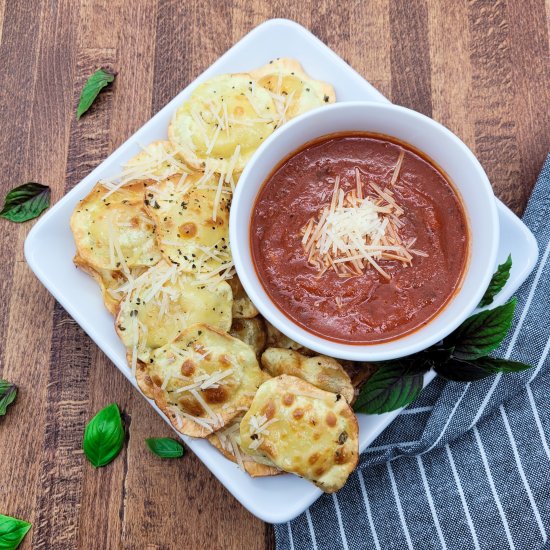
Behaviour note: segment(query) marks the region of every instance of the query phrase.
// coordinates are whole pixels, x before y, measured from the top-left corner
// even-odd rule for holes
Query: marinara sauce
[[[309,332],[330,340],[354,344],[376,343],[398,338],[415,330],[428,322],[441,311],[460,285],[468,255],[468,226],[461,200],[444,174],[420,153],[406,144],[394,142],[384,135],[349,133],[330,135],[308,144],[282,162],[266,180],[258,196],[251,223],[251,249],[256,269],[262,284],[272,300],[284,314]],[[389,187],[399,154],[403,156],[397,180],[391,188],[395,200],[403,210],[399,233],[404,242],[416,239],[414,248],[424,252],[425,256],[415,256],[409,264],[389,259],[376,260],[390,278],[384,277],[370,265],[361,275],[341,277],[331,268],[320,275],[319,270],[310,264],[302,242],[305,224],[331,202],[336,177],[340,176],[340,188],[347,192],[356,186],[356,168],[364,180],[372,180],[382,189]]]

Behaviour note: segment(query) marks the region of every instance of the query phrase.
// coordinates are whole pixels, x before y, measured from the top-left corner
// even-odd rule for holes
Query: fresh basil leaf
[[[464,360],[473,360],[488,355],[499,346],[510,329],[517,300],[514,298],[507,303],[496,308],[480,312],[466,319],[444,342],[445,347],[454,347],[453,357]]]
[[[86,456],[95,468],[107,465],[118,455],[122,448],[125,436],[121,418],[118,406],[114,402],[97,413],[91,420],[86,427],[83,440],[83,449]]]
[[[183,456],[185,452],[183,445],[172,438],[149,438],[145,440],[152,453],[162,458],[178,458]]]
[[[102,69],[99,69],[92,75],[88,79],[81,93],[79,103],[77,109],[77,119],[80,119],[83,114],[89,109],[102,89],[114,80],[115,74],[109,73]]]
[[[398,360],[389,362],[380,363],[377,371],[364,384],[354,405],[354,411],[369,414],[379,414],[395,410],[410,404],[418,395],[423,387],[424,374],[429,368],[424,365],[416,366],[409,360]]]
[[[502,290],[509,278],[512,265],[512,258],[510,254],[505,262],[499,265],[490,282],[489,286],[480,302],[479,307],[484,307],[492,303],[496,295]]]
[[[13,189],[6,195],[3,207],[0,213],[0,217],[19,223],[33,219],[39,216],[50,204],[51,191],[49,187],[36,182],[29,182]]]
[[[0,380],[0,416],[4,416],[6,414],[7,408],[15,399],[17,394],[17,389],[16,385],[9,382],[5,380]]]
[[[435,370],[437,374],[449,380],[465,382],[479,380],[498,373],[502,373],[519,372],[531,368],[531,365],[520,362],[494,358],[490,357],[483,357],[469,361],[454,359],[436,366]]]
[[[0,550],[15,550],[20,544],[31,527],[31,524],[23,520],[0,514]]]

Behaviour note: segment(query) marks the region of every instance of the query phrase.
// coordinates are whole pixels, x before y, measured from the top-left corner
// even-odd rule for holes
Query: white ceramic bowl
[[[265,318],[288,337],[317,352],[342,359],[371,361],[388,360],[412,354],[440,341],[457,327],[476,307],[489,283],[495,264],[499,238],[499,226],[495,198],[486,174],[474,155],[462,141],[442,125],[421,114],[403,107],[375,102],[347,102],[334,104],[307,113],[289,122],[266,140],[251,159],[242,174],[233,198],[230,221],[230,242],[237,273],[247,293]],[[470,257],[461,287],[444,309],[426,325],[412,333],[392,341],[367,345],[345,344],[327,340],[306,331],[283,314],[267,295],[256,273],[252,259],[249,239],[251,215],[257,195],[267,177],[279,162],[309,141],[327,134],[347,131],[357,131],[379,133],[394,137],[411,145],[423,152],[445,171],[461,195],[470,227]]]

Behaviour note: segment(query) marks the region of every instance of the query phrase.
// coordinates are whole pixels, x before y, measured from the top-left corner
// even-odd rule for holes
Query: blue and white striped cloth
[[[340,492],[322,497],[310,509],[290,523],[276,526],[277,550],[341,549],[412,550],[450,549],[537,550],[546,547],[550,530],[550,292],[550,156],[544,166],[523,219],[538,239],[540,261],[517,295],[518,305],[513,327],[497,355],[530,363],[535,368],[517,374],[493,377],[473,383],[446,382],[437,378],[425,389],[418,399],[393,422],[361,457],[359,468]]]

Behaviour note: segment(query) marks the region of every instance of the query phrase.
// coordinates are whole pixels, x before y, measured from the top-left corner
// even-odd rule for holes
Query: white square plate
[[[112,318],[103,305],[100,292],[91,278],[74,267],[72,260],[75,253],[75,247],[69,225],[70,216],[75,206],[91,189],[98,180],[118,173],[121,165],[140,150],[139,145],[166,138],[167,128],[174,111],[188,96],[197,83],[218,74],[251,70],[277,57],[292,57],[298,59],[310,75],[334,84],[338,101],[362,100],[387,101],[383,96],[330,49],[299,24],[287,20],[275,19],[263,23],[248,34],[186,88],[45,214],[35,225],[25,243],[25,256],[30,267],[45,286],[137,389],[136,383],[131,377],[126,361],[125,350],[115,332]],[[227,488],[251,513],[269,523],[280,523],[292,519],[301,513],[321,495],[321,491],[307,481],[291,475],[253,479],[239,470],[236,465],[226,459],[206,441],[182,437],[185,442]],[[538,252],[535,239],[526,227],[512,212],[499,202],[502,241],[498,258],[500,262],[511,252],[515,261],[511,276],[505,290],[499,295],[499,302],[507,299],[527,277],[535,264]],[[359,415],[360,433],[360,449],[364,450],[399,413],[397,411],[377,416]],[[432,379],[434,375],[427,375],[426,384]],[[163,416],[156,406],[150,403]]]

